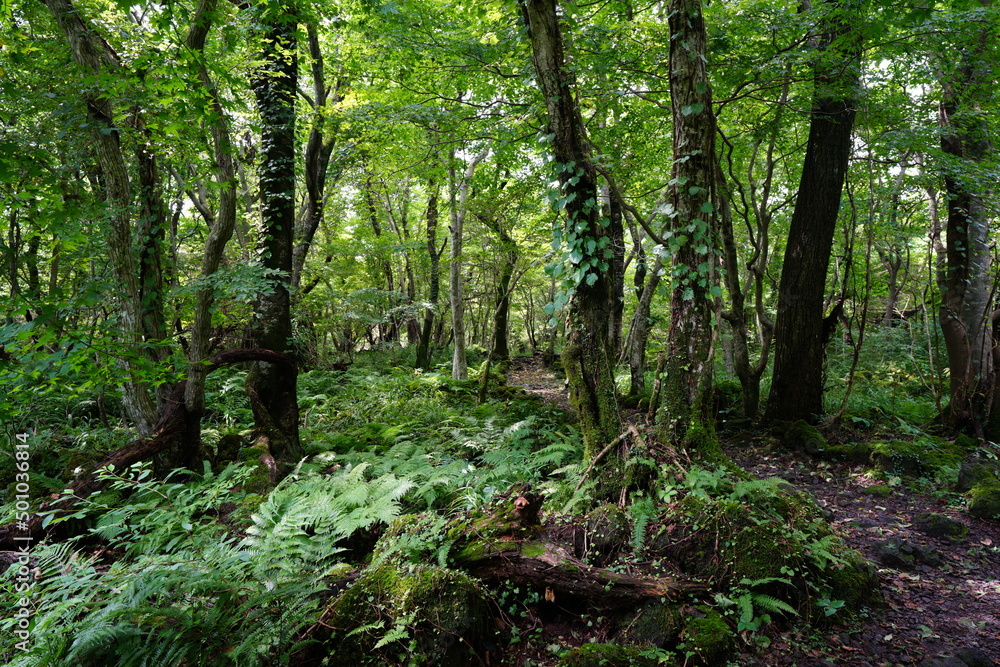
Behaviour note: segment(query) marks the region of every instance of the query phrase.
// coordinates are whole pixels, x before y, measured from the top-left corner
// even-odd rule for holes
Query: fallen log
[[[648,600],[666,597],[671,598],[707,592],[708,586],[701,582],[678,577],[629,575],[590,565],[573,555],[571,548],[555,541],[541,520],[540,513],[543,499],[525,486],[516,486],[502,496],[480,515],[456,518],[443,532],[455,537],[451,567],[463,570],[482,580],[498,583],[507,582],[528,584],[543,589],[550,600],[568,597],[584,600],[595,606],[609,608],[637,605]]]
[[[527,584],[545,589],[547,599],[553,602],[565,596],[582,599],[595,606],[607,608],[635,606],[651,599],[671,598],[707,592],[708,586],[700,582],[666,577],[638,576],[623,574],[589,565],[570,555],[559,544],[543,541],[527,541],[518,543],[510,543],[510,548],[478,555],[467,560],[457,559],[454,566],[468,572],[477,578],[495,583],[509,581],[515,584]]]

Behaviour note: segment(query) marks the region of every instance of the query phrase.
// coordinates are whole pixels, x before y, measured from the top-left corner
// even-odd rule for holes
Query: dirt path
[[[729,442],[727,452],[734,461],[758,477],[780,477],[812,494],[832,515],[831,522],[851,546],[862,552],[877,568],[887,606],[872,610],[870,617],[843,627],[802,632],[774,630],[769,635],[773,643],[765,652],[744,652],[739,662],[744,665],[783,666],[827,666],[892,667],[914,665],[921,667],[978,667],[1000,661],[1000,524],[972,518],[962,513],[958,496],[947,493],[930,495],[897,485],[886,498],[867,490],[886,481],[861,467],[821,462],[788,452],[766,452],[745,442]],[[508,381],[542,397],[549,403],[571,410],[562,382],[534,356],[514,358]],[[963,538],[933,537],[919,531],[918,514],[931,512],[962,522],[970,531]],[[923,555],[912,564],[893,562],[884,545],[893,539],[905,549],[915,548]]]
[[[960,656],[969,659],[977,653],[994,661],[1000,660],[1000,524],[971,518],[947,502],[949,493],[940,499],[898,486],[885,498],[865,491],[883,481],[862,468],[804,459],[786,452],[762,453],[756,449],[729,449],[728,453],[738,464],[759,477],[781,477],[810,493],[833,514],[832,522],[851,546],[861,551],[877,567],[887,606],[874,611],[870,621],[820,634],[821,643],[810,650],[794,649],[797,637],[778,634],[772,647],[776,653],[766,660],[746,663],[768,665],[895,665],[930,664],[933,657]],[[941,514],[966,524],[970,533],[961,539],[928,536],[919,529],[918,515],[929,512]],[[891,562],[892,556],[883,554],[885,542],[895,539],[925,549],[926,557],[911,565]],[[962,667],[960,662],[938,662],[935,667]]]
[[[533,394],[540,396],[546,402],[569,411],[573,408],[568,399],[568,393],[564,385],[564,381],[556,377],[554,371],[546,366],[541,357],[531,356],[524,356],[511,358],[511,368],[508,374],[508,383],[513,386],[518,386]]]

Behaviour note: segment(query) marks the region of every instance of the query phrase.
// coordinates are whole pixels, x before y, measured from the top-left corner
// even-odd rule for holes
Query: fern
[[[344,469],[331,476],[312,474],[288,478],[274,490],[252,518],[253,525],[249,528],[241,546],[256,557],[259,573],[270,581],[277,579],[293,579],[302,571],[323,570],[333,564],[333,556],[343,551],[338,542],[378,523],[388,524],[400,514],[400,499],[415,485],[410,480],[390,474],[368,481],[365,476],[369,464],[362,464],[356,467]]]

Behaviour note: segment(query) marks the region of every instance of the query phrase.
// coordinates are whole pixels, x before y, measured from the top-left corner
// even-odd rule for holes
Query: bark
[[[207,376],[212,326],[212,308],[215,301],[214,290],[209,281],[221,264],[225,247],[233,234],[236,222],[237,181],[234,163],[234,153],[228,118],[206,65],[204,49],[218,0],[200,0],[186,38],[186,45],[193,60],[193,65],[202,89],[200,93],[206,96],[211,114],[207,122],[211,136],[215,166],[214,178],[218,188],[218,208],[214,213],[204,207],[200,208],[209,227],[202,258],[201,277],[204,285],[196,291],[194,316],[190,331],[188,351],[188,368],[183,398],[187,415],[186,430],[175,446],[165,451],[158,460],[163,467],[190,467],[202,454],[200,426],[205,407],[205,381]]]
[[[572,268],[582,273],[572,298],[566,324],[566,338],[562,359],[570,389],[570,399],[578,415],[585,444],[585,457],[589,459],[620,434],[621,424],[613,373],[614,359],[607,346],[612,316],[612,285],[604,252],[609,244],[608,230],[601,224],[596,170],[578,106],[573,96],[575,84],[566,66],[555,0],[526,0],[523,5],[527,19],[537,81],[545,100],[552,152],[559,169],[558,179],[561,185],[561,201],[566,212],[566,238],[572,250],[579,253],[580,259]],[[583,260],[591,264],[587,270],[583,270]]]
[[[986,203],[989,193],[977,170],[991,150],[985,113],[981,105],[993,78],[986,57],[989,29],[983,27],[977,31],[969,48],[965,49],[956,73],[942,82],[942,101],[940,107],[941,149],[955,161],[945,172],[945,187],[947,195],[946,264],[939,317],[947,349],[950,372],[950,399],[946,421],[955,427],[973,431],[981,438],[991,437],[991,423],[998,413],[997,364],[992,318],[990,213]]]
[[[672,103],[674,164],[670,203],[674,215],[668,245],[672,252],[671,315],[666,354],[666,372],[657,419],[663,441],[676,443],[709,456],[718,455],[714,432],[714,417],[711,412],[714,336],[712,321],[714,298],[712,291],[717,282],[715,262],[717,239],[715,134],[716,126],[706,65],[706,35],[700,0],[672,0],[670,6],[670,86]]]
[[[132,110],[130,122],[135,129],[137,137],[134,153],[137,170],[139,213],[136,223],[139,249],[138,262],[140,298],[139,309],[142,335],[145,342],[150,343],[149,354],[158,365],[168,361],[172,351],[165,344],[168,336],[164,307],[167,288],[166,271],[163,261],[163,252],[168,224],[168,210],[163,198],[161,177],[153,147],[147,143],[148,135],[138,107]],[[157,410],[161,412],[164,404],[173,388],[166,382],[156,387],[155,394]]]
[[[614,359],[619,356],[622,346],[622,331],[625,302],[624,293],[625,263],[625,241],[624,236],[623,213],[620,201],[614,197],[609,197],[608,210],[608,232],[613,255],[609,264],[609,279],[611,283],[611,317],[609,325],[609,353]]]
[[[279,352],[291,352],[290,280],[292,269],[292,248],[295,218],[295,105],[297,71],[295,22],[287,13],[272,19],[264,30],[266,47],[262,55],[262,65],[251,81],[262,123],[260,181],[262,229],[258,243],[262,266],[278,273],[279,277],[271,279],[271,290],[258,296],[254,317],[254,336],[256,346]],[[251,400],[258,437],[267,443],[273,458],[284,463],[296,462],[303,454],[298,435],[297,368],[258,361],[247,378],[247,390]]]
[[[760,381],[767,367],[772,339],[773,327],[763,308],[763,271],[760,267],[766,264],[766,254],[751,264],[751,269],[756,303],[757,325],[760,347],[760,352],[756,364],[751,361],[749,346],[749,328],[750,318],[746,306],[746,295],[740,282],[739,262],[730,206],[726,194],[720,191],[720,234],[723,245],[723,255],[726,269],[725,280],[731,301],[729,310],[721,314],[731,327],[733,335],[733,358],[734,370],[741,385],[743,416],[748,419],[757,419],[760,400]]]
[[[834,11],[826,21],[818,49],[832,55],[814,66],[814,92],[807,148],[782,266],[775,326],[775,358],[772,385],[765,414],[768,420],[814,420],[823,413],[823,371],[826,337],[824,333],[824,300],[827,272],[844,182],[850,156],[855,107],[852,95],[858,84],[858,69],[855,62],[861,46],[857,28],[859,17],[848,11],[848,2],[832,4]]]
[[[729,192],[720,170],[719,191],[720,215],[719,219],[725,269],[725,284],[730,297],[730,308],[720,314],[730,326],[733,334],[733,372],[740,381],[743,416],[749,419],[756,419],[760,408],[760,381],[767,369],[773,340],[774,325],[765,307],[764,298],[766,269],[770,260],[770,227],[775,209],[772,200],[776,161],[774,155],[783,112],[786,105],[790,86],[787,80],[776,103],[775,116],[764,152],[764,173],[760,180],[755,176],[757,157],[764,139],[758,140],[753,149],[749,166],[747,188],[740,192],[748,194],[745,210],[751,250],[747,265],[746,283],[741,282],[739,254],[737,250]],[[756,324],[759,353],[756,363],[751,360],[749,343],[751,322]],[[735,187],[742,187],[732,170],[731,162],[729,175]],[[748,296],[753,302],[752,308],[747,307]]]
[[[440,259],[444,249],[438,250],[437,245],[437,227],[439,216],[438,206],[439,188],[437,183],[432,177],[428,182],[429,193],[425,218],[426,222],[427,248],[430,265],[428,306],[425,310],[420,337],[416,353],[415,368],[429,369],[433,353],[432,346],[432,338],[435,313],[438,307],[440,287]]]
[[[93,148],[100,170],[100,179],[107,208],[108,236],[108,254],[118,293],[117,309],[125,348],[140,351],[143,341],[143,327],[141,290],[135,257],[132,251],[133,235],[131,212],[132,189],[110,98],[101,93],[99,84],[84,93]],[[68,40],[74,59],[90,76],[125,76],[119,57],[88,21],[71,0],[43,0]],[[147,436],[155,425],[158,413],[147,384],[139,376],[134,363],[127,359],[122,362],[127,378],[123,398],[123,406],[140,433]]]
[[[330,161],[336,138],[326,135],[325,113],[330,94],[325,81],[324,62],[315,23],[309,23],[306,27],[313,85],[313,119],[304,154],[304,180],[306,188],[305,210],[303,215],[296,225],[294,246],[292,253],[292,274],[291,285],[293,292],[300,288],[305,262],[317,230],[323,218]],[[340,86],[338,82],[337,90],[333,91],[333,104],[339,103],[342,98],[338,92]]]
[[[483,152],[474,157],[468,165],[460,182],[456,177],[455,168],[455,155],[451,156],[449,169],[450,235],[449,297],[451,309],[453,340],[452,379],[463,380],[467,378],[466,341],[466,324],[463,294],[462,259],[464,236],[464,223],[468,208],[469,188],[477,165],[486,157],[487,153]]]
[[[500,272],[494,290],[495,297],[493,315],[492,344],[490,348],[491,360],[507,361],[510,357],[509,330],[510,296],[513,288],[512,284],[519,255],[516,242],[505,228],[502,222],[494,213],[478,213],[477,218],[497,236],[500,265]]]
[[[663,270],[662,258],[657,255],[639,294],[639,299],[631,323],[628,340],[628,358],[630,374],[630,396],[642,396],[646,390],[645,376],[646,370],[646,353],[649,335],[653,322],[650,316],[652,301],[656,294],[661,278]]]

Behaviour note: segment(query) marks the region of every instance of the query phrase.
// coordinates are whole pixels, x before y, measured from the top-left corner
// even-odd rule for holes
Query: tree
[[[947,348],[950,373],[950,399],[946,420],[955,427],[974,431],[981,438],[991,436],[1000,422],[1000,390],[998,386],[1000,363],[994,332],[996,295],[992,292],[990,218],[988,205],[989,181],[980,172],[991,151],[984,104],[994,83],[990,75],[991,64],[986,58],[992,31],[985,22],[973,28],[970,43],[961,47],[958,65],[942,77],[940,115],[942,152],[950,159],[945,164],[945,190],[947,198],[946,265],[939,318]]]
[[[824,11],[819,32],[814,38],[818,59],[814,64],[814,89],[808,142],[784,255],[778,293],[778,304],[775,325],[775,357],[772,383],[765,414],[768,420],[814,419],[823,413],[823,366],[826,342],[836,320],[825,320],[823,312],[827,270],[840,206],[841,194],[851,152],[852,130],[856,110],[854,97],[859,78],[857,62],[861,48],[859,7],[854,0],[839,2],[822,2]]]
[[[621,428],[613,371],[614,359],[608,347],[607,336],[611,324],[612,286],[607,273],[611,253],[607,224],[601,217],[598,196],[597,170],[574,93],[573,77],[567,69],[555,0],[525,0],[522,5],[527,23],[537,81],[545,101],[548,136],[560,190],[554,201],[555,207],[565,211],[565,225],[561,238],[567,247],[571,268],[570,282],[574,290],[567,320],[566,339],[562,359],[569,384],[571,401],[578,414],[586,448],[586,457],[591,458],[619,435]]]
[[[260,188],[261,206],[261,226],[258,248],[261,264],[270,274],[270,288],[262,293],[256,303],[253,326],[255,343],[259,347],[276,352],[288,353],[293,350],[290,283],[293,267],[293,238],[295,227],[295,102],[298,70],[297,66],[296,19],[289,6],[281,3],[269,4],[261,8],[264,46],[260,68],[253,73],[251,83],[261,120]],[[266,442],[273,457],[288,464],[302,457],[298,434],[297,369],[265,361],[256,363],[246,382],[253,409],[258,436]]]
[[[118,310],[125,347],[130,350],[139,350],[146,339],[145,334],[160,327],[154,322],[162,321],[162,316],[145,312],[162,304],[162,293],[143,300],[143,288],[159,279],[159,232],[147,233],[143,240],[149,251],[142,254],[137,263],[133,250],[134,235],[132,213],[133,187],[121,145],[121,135],[111,95],[98,85],[88,89],[84,95],[93,149],[97,158],[107,211],[109,256],[119,294]],[[103,85],[109,85],[122,73],[122,64],[117,53],[70,0],[46,0],[46,4],[70,45],[74,60],[90,75]],[[126,385],[124,393],[124,405],[130,417],[142,434],[150,435],[158,419],[159,412],[147,384],[129,359],[125,359]],[[147,200],[155,195],[155,189],[147,189],[144,194]],[[151,215],[160,206],[153,204],[146,208]],[[155,164],[146,163],[145,167],[155,169]]]
[[[672,0],[668,11],[671,39],[669,68],[672,106],[674,159],[669,204],[671,228],[665,236],[671,257],[671,287],[670,318],[662,399],[657,418],[662,438],[711,457],[716,455],[717,443],[714,437],[714,417],[711,413],[714,339],[713,316],[718,289],[715,264],[717,248],[717,162],[715,152],[716,125],[706,64],[707,40],[700,0]]]
[[[488,154],[484,151],[473,157],[468,163],[461,177],[457,177],[456,162],[457,157],[452,153],[449,163],[450,242],[449,287],[449,295],[452,317],[453,343],[452,378],[456,380],[467,379],[465,308],[463,293],[462,264],[464,233],[464,225],[469,205],[469,190],[477,166]]]

